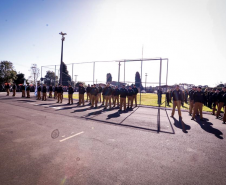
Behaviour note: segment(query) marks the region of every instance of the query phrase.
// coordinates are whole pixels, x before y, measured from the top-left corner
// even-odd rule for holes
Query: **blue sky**
[[[15,69],[23,73],[28,77],[30,75],[29,68],[34,63],[40,67],[46,65],[59,65],[60,61],[61,39],[59,32],[63,31],[68,34],[64,43],[64,62],[66,63],[128,59],[141,58],[142,45],[144,49],[144,58],[163,57],[169,58],[169,84],[182,83],[189,83],[213,86],[221,81],[226,82],[226,77],[225,73],[226,65],[225,58],[226,60],[226,0],[220,0],[112,0],[83,0],[79,1],[71,0],[0,0],[0,33],[1,37],[0,48],[0,60],[8,60],[14,63]],[[95,78],[99,81],[104,81],[108,72],[113,73],[113,80],[118,80],[118,66],[116,62],[108,64],[97,64]],[[142,78],[145,79],[145,73],[148,73],[148,82],[158,82],[159,63],[154,62],[152,63],[144,63],[143,74]],[[85,81],[92,81],[92,64],[74,66],[74,74],[78,75],[78,80]],[[134,81],[135,72],[140,70],[140,63],[131,63],[126,65],[126,81]],[[123,81],[123,76],[124,66],[122,65],[120,76]],[[47,69],[54,70],[54,67],[43,68],[43,75]],[[69,65],[68,69],[71,74],[72,69]],[[164,62],[163,71],[167,70]],[[163,78],[165,82],[165,73]]]

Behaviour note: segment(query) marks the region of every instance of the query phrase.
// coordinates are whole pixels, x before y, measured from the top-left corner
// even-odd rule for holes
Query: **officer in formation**
[[[94,84],[91,90],[91,108],[94,108],[94,102],[95,104],[95,108],[97,108],[98,94],[99,90],[98,92],[98,89],[95,84]]]
[[[57,85],[55,85],[54,92],[54,99],[57,99]]]
[[[46,95],[47,89],[45,84],[43,84],[42,91],[42,101],[46,101]]]
[[[63,89],[60,83],[57,88],[57,96],[58,100],[57,103],[62,103],[62,99]]]
[[[189,92],[189,115],[192,116],[193,109],[194,105],[194,99],[193,95],[194,93],[197,89],[194,85],[191,90]]]
[[[115,107],[116,105],[116,101],[117,103],[117,107],[119,108],[119,99],[120,89],[119,91],[118,86],[116,86],[113,92],[113,107]]]
[[[109,82],[105,88],[105,97],[106,101],[105,104],[105,108],[103,109],[107,109],[109,103],[109,108],[111,108],[111,103],[112,89],[110,86]]]
[[[128,93],[126,88],[125,90],[125,86],[124,84],[120,90],[120,94],[119,92],[120,96],[120,107],[119,111],[122,111],[122,105],[124,107],[124,111],[126,111],[126,101],[127,93]]]
[[[13,90],[13,95],[11,96],[15,96],[16,95],[16,91],[17,87],[15,83],[14,83],[12,88]]]
[[[176,89],[174,90],[172,94],[173,100],[173,107],[171,115],[171,117],[174,117],[175,110],[176,106],[178,110],[179,119],[182,120],[181,109],[182,93],[183,92],[179,89],[179,85],[176,85]]]
[[[22,93],[22,97],[25,97],[25,85],[22,85],[21,87]]]
[[[133,99],[135,102],[135,107],[137,107],[137,98],[138,90],[135,85],[134,85],[132,89],[133,89],[134,93],[133,95]]]
[[[91,105],[91,93],[90,95],[91,89],[90,85],[89,83],[86,89],[87,94],[87,98],[86,102],[88,102],[89,101]]]
[[[37,89],[38,93],[37,100],[41,100],[41,85],[39,83]]]
[[[223,87],[221,92],[219,92],[217,98],[218,108],[216,116],[217,120],[219,118],[220,114],[221,111],[224,106],[224,97],[226,93],[226,86],[224,87]],[[225,112],[224,113],[225,115]]]
[[[49,87],[49,98],[52,98],[52,93],[53,89],[51,84]]]
[[[30,98],[30,85],[28,83],[26,89],[27,94],[27,98]]]
[[[130,86],[127,92],[128,104],[127,109],[128,107],[128,109],[133,107],[133,98],[134,92],[131,86]]]
[[[9,83],[6,83],[5,87],[7,94],[6,96],[9,96],[10,88]]]
[[[68,91],[68,104],[73,104],[73,95],[74,91],[73,87],[69,84]]]
[[[102,92],[103,100],[102,105],[103,107],[106,101],[106,86],[105,84],[103,90],[102,88]]]
[[[102,103],[101,102],[101,100],[102,88],[100,84],[99,83],[98,89],[99,93],[98,91],[98,102]]]
[[[79,107],[82,103],[83,105],[84,107],[84,95],[86,91],[85,88],[84,88],[82,83],[80,83],[79,86],[79,105],[78,103]]]

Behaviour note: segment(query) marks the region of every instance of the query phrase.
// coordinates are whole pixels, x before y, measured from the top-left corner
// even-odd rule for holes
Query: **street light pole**
[[[62,35],[62,39],[61,37],[62,42],[61,55],[61,59],[60,72],[60,83],[62,86],[62,74],[63,70],[62,72],[63,68],[62,64],[63,60],[63,42],[65,39],[64,35],[68,35],[65,33],[61,32],[58,34]]]

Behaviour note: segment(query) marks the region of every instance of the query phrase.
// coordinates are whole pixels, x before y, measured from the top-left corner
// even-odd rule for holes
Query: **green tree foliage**
[[[112,77],[111,73],[107,73],[107,83],[110,82],[112,82]]]
[[[17,77],[17,79],[13,81],[18,85],[19,84],[24,84],[24,79],[25,81],[24,74],[22,73],[20,73],[16,75]]]
[[[56,82],[58,80],[58,76],[56,76],[55,72],[51,71],[47,71],[45,76],[46,80],[45,78],[44,82],[47,86],[51,85],[55,85],[54,82],[54,78]]]
[[[0,83],[9,82],[7,83],[11,83],[17,78],[16,74],[18,73],[14,70],[13,63],[9,61],[1,61],[0,66]]]

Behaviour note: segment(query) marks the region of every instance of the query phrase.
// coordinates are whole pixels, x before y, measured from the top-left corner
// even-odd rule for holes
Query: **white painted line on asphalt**
[[[84,133],[83,131],[81,132],[68,137],[61,140],[59,141],[62,142],[69,139],[81,134]]]
[[[63,107],[51,107],[54,109],[61,109]]]

